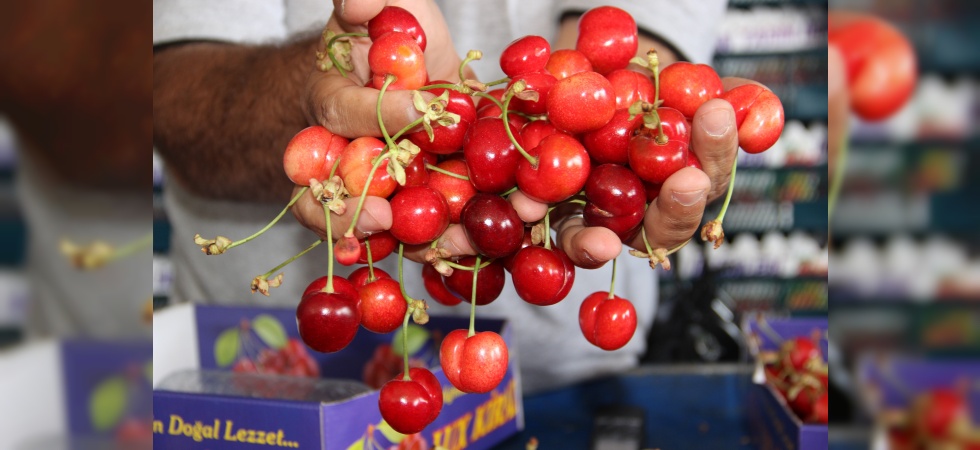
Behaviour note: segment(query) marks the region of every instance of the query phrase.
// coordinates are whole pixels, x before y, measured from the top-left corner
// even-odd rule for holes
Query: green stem
[[[382,112],[381,112],[383,96],[390,84],[396,81],[397,77],[391,74],[387,74],[378,96],[376,107],[376,112],[379,126],[385,141],[391,150],[397,147],[387,131],[382,116]]]
[[[645,229],[641,231],[642,238],[645,248],[646,254],[652,257],[653,253],[653,250],[648,240],[647,233],[646,234]]]
[[[512,80],[508,77],[505,77],[500,79],[485,83],[484,84],[488,87],[490,87],[510,82]]]
[[[142,237],[133,241],[129,242],[118,248],[106,259],[106,264],[116,260],[122,259],[148,247],[150,247],[153,241],[153,233],[151,232]]]
[[[364,244],[365,242],[365,247],[367,254],[367,258],[369,273],[368,281],[372,282],[376,280],[374,271],[372,254],[371,253],[371,248],[369,239],[365,237]]]
[[[447,83],[442,83],[440,84],[435,84],[423,86],[416,89],[419,91],[427,91],[437,89],[448,89],[453,90],[459,92],[461,91],[459,85]]]
[[[333,65],[337,68],[341,76],[346,77],[346,73],[344,69],[333,53],[332,48],[336,41],[342,38],[359,37],[369,37],[369,35],[365,33],[344,33],[342,34],[338,34],[328,41],[326,48],[326,52]]]
[[[338,154],[338,156],[331,168],[331,170],[328,177],[328,180],[333,178],[338,168],[341,161],[341,159]]]
[[[412,122],[402,129],[398,131],[395,135],[390,138],[393,142],[398,140],[403,134],[409,131],[417,126],[422,124],[424,120],[424,116],[419,118]]]
[[[517,191],[518,191],[519,187],[515,186],[510,189],[499,195],[502,197],[506,197],[511,194]]]
[[[411,315],[411,309],[407,310],[403,320],[402,334],[403,342],[402,350],[403,356],[404,368],[404,372],[403,381],[410,381],[409,368],[408,343],[408,322]]]
[[[391,152],[386,152],[379,157],[374,163],[369,173],[354,213],[353,219],[348,228],[345,235],[352,235],[355,228],[367,196],[371,182],[373,181],[373,177],[378,168],[380,167],[381,163],[391,156]]]
[[[547,211],[544,217],[545,230],[545,234],[544,238],[545,240],[544,244],[544,248],[550,250],[551,248],[551,239],[550,216],[551,212],[556,208],[551,206]]]
[[[226,251],[237,246],[244,244],[259,236],[275,225],[296,202],[309,188],[304,186],[290,201],[276,217],[268,224],[263,228],[250,236],[232,243],[225,249]],[[152,234],[151,239],[152,241]]]
[[[459,67],[458,72],[460,82],[466,79],[464,72],[465,67],[471,62],[482,58],[482,52],[475,50],[468,51],[466,56],[461,63]]]
[[[615,285],[617,270],[617,264],[618,258],[614,258],[612,266],[612,273],[609,292],[608,299],[613,299],[615,295],[614,296]]]
[[[457,179],[469,181],[469,177],[451,172],[447,170],[438,167],[431,164],[426,163],[425,165],[426,169],[446,175]]]
[[[567,200],[566,203],[573,203],[583,205],[583,206],[587,204],[587,203],[585,200],[576,198],[574,198]]]
[[[327,293],[333,293],[334,291],[333,281],[334,259],[334,251],[332,243],[328,247],[328,268],[326,290]],[[332,222],[330,216],[330,210],[324,203],[323,207],[325,220],[326,233],[329,239],[333,240],[332,231]]]
[[[830,223],[838,200],[843,183],[844,173],[846,169],[849,150],[849,138],[848,133],[844,133],[843,139],[834,163],[834,175],[832,179],[828,195],[828,228],[830,227]]]
[[[473,270],[473,277],[471,295],[471,303],[470,320],[468,333],[468,337],[475,336],[475,318],[476,302],[475,304],[477,289],[477,285],[479,270]],[[475,266],[479,266],[481,261],[478,254],[476,258]]]
[[[491,95],[484,92],[476,92],[473,94],[482,98],[485,98],[491,101],[497,106],[501,108],[502,111],[503,109],[503,104],[496,98]]]
[[[481,270],[491,264],[492,260],[485,261],[481,264],[478,263],[473,266],[464,266],[454,262],[447,260],[441,260],[450,267],[457,270],[470,271]]]
[[[738,160],[737,153],[732,166],[732,171],[730,177],[729,184],[725,199],[723,203],[722,207],[716,219],[720,223],[722,223],[731,199],[734,188],[735,179],[737,167],[737,162]]]
[[[312,244],[308,247],[299,253],[291,257],[285,261],[269,271],[261,276],[266,279],[274,273],[280,270],[290,263],[302,256],[316,247],[324,241],[322,240],[317,240]]]
[[[403,270],[403,259],[404,261],[403,253],[404,247],[403,243],[399,242],[397,273],[398,278],[402,295],[406,302],[410,305],[415,299],[410,296],[405,289],[404,275]]]
[[[533,168],[537,168],[538,164],[538,160],[527,153],[523,147],[518,143],[512,132],[508,119],[508,110],[510,102],[514,95],[512,92],[508,92],[503,103],[501,119],[503,120],[505,130],[508,137],[517,150],[526,158]]]

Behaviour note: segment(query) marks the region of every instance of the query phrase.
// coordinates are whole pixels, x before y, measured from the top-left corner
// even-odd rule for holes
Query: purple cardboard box
[[[756,371],[749,389],[747,401],[747,416],[753,440],[760,449],[823,450],[828,449],[828,425],[806,424],[798,418],[775,388],[766,383],[761,361],[757,360],[760,352],[777,350],[781,341],[801,336],[811,336],[814,330],[820,330],[823,334],[820,345],[825,361],[827,356],[827,347],[826,332],[828,325],[827,318],[767,318],[763,316],[752,316],[743,321],[743,331],[746,335],[750,351],[756,358]]]
[[[409,334],[409,351],[416,363],[428,365],[443,386],[444,405],[438,418],[419,434],[407,437],[394,432],[381,418],[378,406],[379,391],[362,384],[368,366],[380,346],[392,344],[395,333],[383,335],[361,329],[352,343],[342,351],[331,354],[310,353],[318,367],[321,378],[270,377],[263,386],[282,395],[277,399],[268,394],[252,396],[228,395],[235,387],[217,394],[212,380],[222,377],[241,377],[229,372],[240,357],[256,355],[255,347],[282,348],[291,339],[298,339],[294,309],[196,306],[195,311],[201,372],[190,374],[190,378],[211,380],[210,390],[205,392],[168,387],[164,382],[154,390],[154,449],[222,449],[268,447],[338,450],[385,449],[427,449],[436,445],[451,449],[487,449],[523,429],[523,407],[516,361],[512,352],[507,374],[497,388],[486,394],[465,394],[452,387],[437,364],[438,340],[452,330],[468,327],[468,318],[433,317],[421,333]],[[499,332],[510,347],[513,343],[512,329],[505,320],[477,319],[476,330]],[[330,389],[331,385],[342,385],[356,395],[330,400],[310,399],[310,391]]]

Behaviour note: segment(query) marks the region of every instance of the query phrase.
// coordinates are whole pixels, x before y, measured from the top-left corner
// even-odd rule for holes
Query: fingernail
[[[723,136],[729,129],[734,121],[731,111],[724,108],[717,108],[701,116],[700,120],[702,129],[710,136],[715,137]]]
[[[704,197],[707,189],[702,190],[683,192],[673,191],[671,196],[674,201],[683,206],[688,207],[700,202]]]
[[[462,250],[450,239],[439,239],[438,246],[443,249],[448,251],[451,255],[456,256],[463,254]]]
[[[362,209],[357,221],[356,230],[365,235],[369,235],[382,230],[379,226],[380,222],[367,208]]]
[[[598,264],[598,262],[588,251],[583,249],[582,254],[584,260],[590,264],[595,265],[593,264]]]

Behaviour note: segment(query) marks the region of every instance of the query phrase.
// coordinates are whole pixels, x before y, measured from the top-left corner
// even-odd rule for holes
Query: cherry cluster
[[[780,394],[797,416],[804,422],[826,424],[829,418],[828,375],[828,366],[814,340],[808,337],[798,337],[782,343],[777,354],[764,363],[767,380]]]
[[[964,384],[955,388],[940,386],[929,389],[911,398],[909,407],[898,414],[892,414],[886,419],[889,448],[896,450],[913,450],[939,448],[952,448],[970,450],[980,449],[980,430],[974,424],[967,399],[969,388]]]
[[[377,105],[380,136],[363,136],[348,140],[319,125],[306,128],[293,137],[284,152],[284,172],[301,189],[286,209],[309,191],[323,205],[327,236],[334,236],[329,215],[346,213],[345,198],[359,198],[350,226],[330,249],[327,275],[310,283],[297,306],[297,323],[302,341],[318,352],[336,352],[348,346],[360,327],[385,334],[413,321],[425,324],[427,304],[406,293],[402,265],[405,245],[425,248],[424,287],[433,300],[449,306],[470,301],[470,328],[448,332],[440,347],[440,363],[451,384],[464,393],[485,393],[498,386],[508,369],[508,348],[499,333],[474,330],[475,307],[497,300],[508,272],[520,299],[537,306],[555,305],[567,296],[576,278],[573,262],[551,239],[550,213],[537,223],[525,223],[507,198],[516,191],[565,215],[568,209],[580,209],[586,226],[606,226],[627,243],[642,235],[645,248],[630,253],[669,269],[668,255],[681,247],[652,249],[641,229],[645,212],[668,176],[687,167],[701,168],[691,144],[691,121],[698,106],[715,97],[727,100],[735,109],[740,147],[751,153],[767,150],[780,135],[784,122],[781,102],[772,92],[755,83],[727,89],[711,66],[678,61],[661,70],[655,50],[638,59],[637,25],[628,12],[609,6],[596,7],[580,16],[576,48],[553,51],[545,38],[531,34],[515,40],[503,51],[499,63],[506,78],[486,83],[464,77],[466,65],[483,57],[481,52],[471,49],[459,69],[460,83],[428,79],[424,57],[426,35],[414,16],[404,9],[388,6],[367,24],[368,34],[323,32],[324,47],[316,56],[319,70],[353,71],[352,40],[369,38],[370,86],[379,90]],[[395,430],[408,434],[418,432],[438,416],[443,396],[436,378],[425,368],[409,368],[405,354],[404,371],[381,388],[379,404],[382,416]],[[579,323],[586,340],[605,350],[624,347],[634,334],[637,317],[631,301],[616,296],[612,288],[589,295],[580,308]],[[383,96],[391,90],[410,90],[421,118],[390,135],[380,114]],[[367,195],[389,199],[393,221],[390,229],[359,240],[353,230]],[[455,259],[438,245],[440,236],[457,223],[478,255]],[[218,254],[248,241],[256,235],[242,240],[194,238],[206,254]],[[292,259],[252,280],[252,291],[265,293],[282,282],[282,274],[272,276]],[[722,213],[702,230],[702,238],[720,245],[723,240]],[[397,280],[372,265],[398,250]],[[347,279],[333,275],[333,260],[346,265],[367,263]]]
[[[232,367],[233,372],[289,375],[303,377],[316,377],[320,375],[320,371],[316,362],[309,353],[305,345],[297,339],[291,337],[284,346],[278,349],[263,348],[254,360],[247,356],[240,356]]]

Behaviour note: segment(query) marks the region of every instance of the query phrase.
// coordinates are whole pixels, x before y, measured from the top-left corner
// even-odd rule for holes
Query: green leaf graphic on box
[[[376,428],[384,435],[387,440],[393,444],[399,444],[407,436],[400,433],[393,429],[386,421],[382,420],[377,426]]]
[[[281,323],[277,319],[270,315],[266,314],[262,314],[253,319],[252,323],[252,327],[256,333],[265,344],[274,349],[278,349],[284,347],[287,342],[287,338],[285,330]]]
[[[105,431],[116,425],[125,412],[127,400],[127,387],[124,378],[120,376],[115,376],[102,381],[93,391],[89,399],[89,413],[94,429],[98,431]]]
[[[237,356],[240,344],[239,339],[239,332],[237,328],[231,328],[221,333],[216,341],[214,350],[215,360],[219,367],[227,366],[233,362]]]
[[[362,438],[350,445],[346,450],[363,450],[364,448],[364,439],[362,436]]]
[[[419,351],[430,337],[430,332],[422,326],[412,324],[408,324],[408,341],[407,346],[408,354],[412,355]],[[392,341],[392,351],[397,355],[401,356],[404,354],[402,350],[404,341],[402,334],[406,328],[402,327],[395,334]]]

